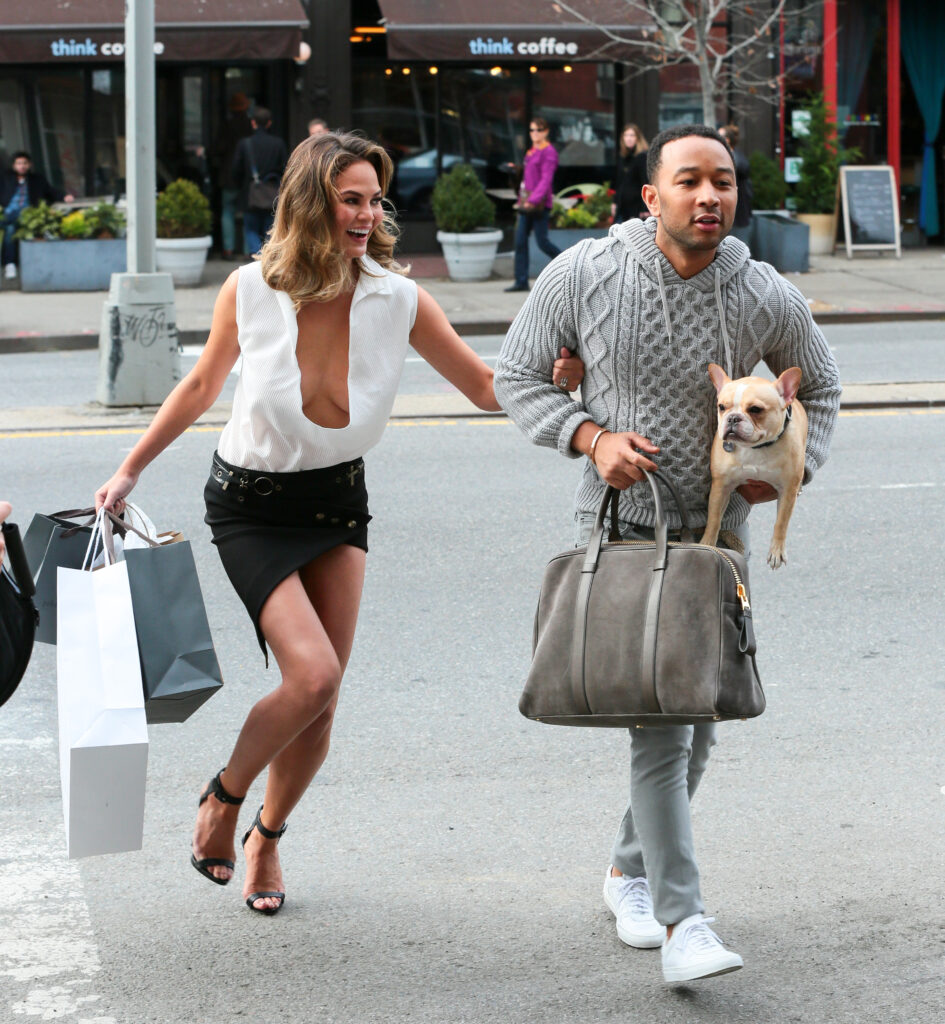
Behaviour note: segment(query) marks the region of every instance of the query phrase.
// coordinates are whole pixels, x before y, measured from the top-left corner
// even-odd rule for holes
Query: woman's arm
[[[238,333],[236,319],[236,292],[238,271],[234,271],[226,280],[216,300],[210,333],[204,349],[193,369],[178,383],[159,409],[148,428],[111,478],[95,492],[96,509],[104,507],[120,512],[125,497],[130,493],[143,469],[208,409],[219,395],[229,373],[239,356]]]
[[[458,335],[437,303],[423,288],[418,287],[418,306],[414,325],[410,335],[410,344],[437,372],[457,388],[480,409],[497,412],[502,410],[495,396],[493,380],[494,372]],[[556,385],[570,391],[576,390],[584,377],[584,364],[577,356],[558,358],[554,363],[553,380]]]

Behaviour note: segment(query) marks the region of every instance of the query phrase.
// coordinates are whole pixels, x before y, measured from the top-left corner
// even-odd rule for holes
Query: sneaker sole
[[[743,963],[736,964],[703,973],[697,969],[693,970],[678,969],[668,971],[664,969],[663,973],[665,982],[669,984],[715,977],[736,971],[744,967]]]
[[[662,946],[665,936],[665,928],[661,928],[660,934],[650,936],[639,936],[633,933],[628,933],[624,930],[618,924],[616,928],[617,934],[621,942],[634,948],[647,949],[658,948]],[[616,919],[617,913],[609,898],[605,882],[605,887],[603,891],[603,897],[605,904]]]

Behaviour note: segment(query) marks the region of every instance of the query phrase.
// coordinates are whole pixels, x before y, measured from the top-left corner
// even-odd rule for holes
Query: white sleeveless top
[[[217,446],[221,458],[234,465],[259,471],[291,472],[322,468],[358,458],[380,440],[392,409],[417,311],[417,287],[414,281],[387,271],[366,255],[360,261],[367,273],[360,273],[350,308],[348,391],[350,419],[347,427],[332,429],[315,424],[302,412],[301,376],[296,355],[298,324],[294,304],[287,293],[273,289],[264,282],[259,261],[242,267],[238,273],[236,316],[242,361],[231,413]]]

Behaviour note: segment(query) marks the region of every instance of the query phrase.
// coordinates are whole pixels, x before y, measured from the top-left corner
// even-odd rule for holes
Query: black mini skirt
[[[268,473],[232,466],[215,453],[204,495],[206,510],[205,522],[209,525],[225,571],[252,619],[260,646],[268,664],[266,643],[259,624],[262,607],[276,586],[298,569],[337,546],[347,543],[367,551],[368,497],[362,459],[326,468],[288,473]]]

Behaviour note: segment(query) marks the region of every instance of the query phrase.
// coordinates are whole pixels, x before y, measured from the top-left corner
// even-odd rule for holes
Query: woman
[[[635,123],[627,123],[622,131],[619,145],[621,158],[620,169],[614,202],[611,207],[615,224],[639,217],[645,218],[648,214],[646,206],[642,198],[642,187],[648,183],[646,167],[648,143],[642,132]]]
[[[515,239],[514,283],[505,290],[509,292],[525,291],[529,290],[529,234],[534,230],[536,242],[541,250],[552,258],[560,254],[560,249],[552,243],[548,237],[549,216],[553,203],[553,181],[558,162],[557,152],[548,140],[550,129],[545,118],[537,117],[531,120],[529,127],[531,146],[525,156],[522,182],[519,193],[518,214]]]
[[[207,345],[193,369],[176,387],[113,477],[96,492],[96,506],[120,511],[143,469],[214,402],[238,357],[243,356],[231,417],[221,436],[204,493],[209,524],[226,572],[250,613],[264,654],[268,643],[281,671],[281,684],[251,708],[229,760],[200,796],[190,862],[202,875],[223,886],[232,878],[238,808],[254,779],[269,766],[264,801],[242,842],[247,862],[244,897],[251,910],[272,915],[284,905],[285,895],[276,846],[290,814],[325,759],[340,683],[351,649],[365,569],[368,513],[362,454],[379,441],[392,407],[408,343],[481,409],[498,412],[490,370],[457,335],[433,299],[406,276],[393,257],[396,229],[381,206],[393,168],[384,150],[360,136],[329,133],[304,140],[291,155],[282,184],[272,233],[258,260],[231,273],[218,295]],[[581,361],[561,359],[555,365],[554,383],[573,389],[584,373]]]

